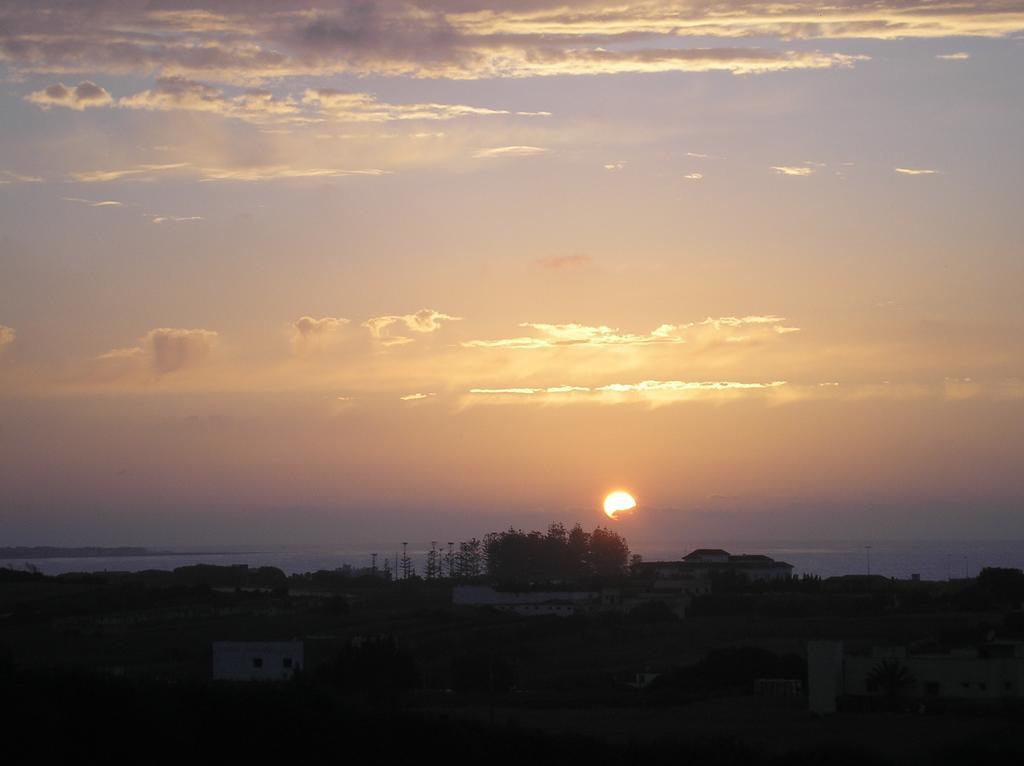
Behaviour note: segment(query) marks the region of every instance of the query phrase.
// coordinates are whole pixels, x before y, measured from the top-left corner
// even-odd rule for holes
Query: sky
[[[0,541],[9,545],[341,544],[384,539],[443,540],[553,521],[614,524],[632,542],[699,547],[702,539],[1024,538],[1024,215],[1024,3],[1012,0],[840,0],[834,3],[494,0],[78,0],[0,0]],[[600,500],[613,489],[629,489],[640,503],[635,515],[608,523]]]

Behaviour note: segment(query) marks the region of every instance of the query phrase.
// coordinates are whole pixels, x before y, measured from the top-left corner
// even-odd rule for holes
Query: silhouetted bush
[[[452,687],[458,692],[486,692],[505,693],[511,690],[516,683],[517,677],[514,663],[502,656],[491,653],[470,653],[454,657],[452,663]]]
[[[786,678],[804,680],[806,675],[806,661],[798,655],[778,655],[768,650],[754,646],[740,646],[713,650],[702,660],[694,665],[676,668],[656,678],[648,688],[653,691],[672,691],[695,692],[725,691],[753,694],[755,680],[761,678]]]
[[[419,680],[415,660],[412,655],[400,650],[392,637],[373,637],[357,643],[351,643],[342,650],[333,664],[328,666],[327,674],[334,687],[346,691],[364,692],[379,700],[384,700],[400,692],[417,687]]]

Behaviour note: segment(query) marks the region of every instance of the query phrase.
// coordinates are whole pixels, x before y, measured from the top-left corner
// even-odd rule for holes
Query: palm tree
[[[882,690],[887,698],[894,700],[904,692],[915,686],[916,680],[906,665],[895,659],[887,659],[882,661],[870,671],[866,678],[867,685],[871,688],[876,688]]]

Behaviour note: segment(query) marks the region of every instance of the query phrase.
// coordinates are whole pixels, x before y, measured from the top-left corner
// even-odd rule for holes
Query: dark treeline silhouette
[[[490,533],[483,539],[488,575],[500,581],[536,581],[575,580],[593,577],[615,577],[625,573],[628,565],[629,553],[627,542],[621,535],[604,528],[597,528],[591,533],[585,532],[579,523],[570,530],[560,523],[552,523],[545,532],[510,529],[506,531]]]
[[[728,692],[749,695],[754,694],[754,684],[757,679],[796,679],[806,684],[806,661],[804,657],[794,654],[777,654],[764,648],[755,646],[737,646],[711,650],[705,658],[693,665],[676,667],[655,679],[648,688],[652,692],[667,694],[678,691],[687,694],[706,694],[712,692]]]

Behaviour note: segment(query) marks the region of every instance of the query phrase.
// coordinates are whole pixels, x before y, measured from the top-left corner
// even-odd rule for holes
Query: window
[[[263,665],[263,661],[262,657],[256,657],[252,659],[252,667],[255,669],[262,669]]]
[[[293,667],[293,661],[291,657],[286,657],[282,659],[282,664],[285,669],[289,669]]]

